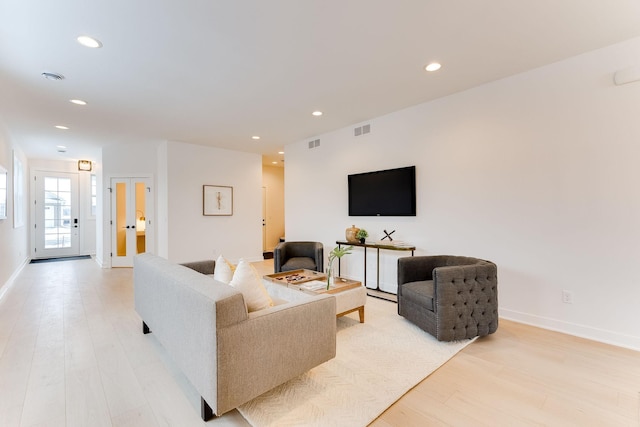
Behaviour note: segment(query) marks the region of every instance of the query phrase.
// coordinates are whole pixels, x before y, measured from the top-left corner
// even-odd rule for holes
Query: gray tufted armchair
[[[498,325],[497,273],[497,266],[492,262],[474,258],[455,256],[418,256],[398,258],[398,287],[397,294],[399,314],[442,341],[451,341],[487,335],[496,332]]]
[[[290,271],[300,269],[305,269],[323,272],[323,263],[324,259],[323,252],[323,246],[321,242],[299,241],[281,242],[274,250],[274,273]]]

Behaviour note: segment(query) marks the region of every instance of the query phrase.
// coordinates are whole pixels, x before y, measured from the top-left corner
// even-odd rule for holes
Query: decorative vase
[[[361,244],[364,244],[366,239],[364,238],[360,238],[359,240]]]
[[[334,283],[334,275],[332,267],[332,263],[330,263],[327,269],[327,285],[326,289],[329,290],[330,288]]]
[[[346,229],[345,236],[347,241],[350,242],[358,242],[358,238],[356,236],[358,232],[360,229],[352,225],[352,227]]]

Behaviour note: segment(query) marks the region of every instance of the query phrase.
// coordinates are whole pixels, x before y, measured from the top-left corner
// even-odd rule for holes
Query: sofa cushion
[[[232,279],[234,274],[235,266],[229,262],[221,255],[220,255],[216,261],[214,271],[213,278],[223,283],[228,284]]]
[[[301,269],[315,270],[316,266],[315,262],[312,258],[304,257],[294,257],[288,259],[281,267],[282,271],[289,271]]]
[[[428,280],[426,281],[419,281],[407,283],[402,286],[402,297],[413,302],[417,305],[425,308],[431,311],[434,311],[434,280]]]
[[[253,265],[243,259],[241,259],[236,267],[232,280],[228,284],[242,293],[247,307],[248,312],[256,311],[270,307],[274,305],[272,300],[262,282],[262,280]]]

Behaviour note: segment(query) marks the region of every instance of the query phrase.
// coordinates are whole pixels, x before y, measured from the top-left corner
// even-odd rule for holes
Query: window
[[[45,222],[44,226],[45,242],[45,249],[62,248],[71,248],[71,181],[69,178],[45,177],[45,193],[44,216]]]
[[[97,184],[96,175],[92,173],[91,178],[91,207],[90,212],[91,210],[91,216],[95,217],[96,216],[97,206]]]
[[[13,196],[14,206],[13,205],[14,213],[14,228],[18,228],[24,225],[25,218],[24,199],[25,196],[24,191],[24,173],[22,161],[18,157],[14,151],[13,156],[13,180],[14,192]]]
[[[7,219],[7,171],[0,165],[0,219]]]

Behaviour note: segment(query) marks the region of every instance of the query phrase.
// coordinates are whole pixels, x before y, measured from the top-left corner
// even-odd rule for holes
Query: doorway
[[[149,251],[153,244],[153,230],[151,226],[152,206],[151,178],[146,177],[142,178],[111,178],[111,185],[111,267],[133,267],[133,256]]]
[[[33,258],[49,258],[79,256],[79,229],[80,225],[78,213],[78,175],[71,173],[34,171],[34,221]]]
[[[284,212],[284,168],[263,165],[262,186],[263,249],[263,256],[266,260],[270,257],[274,249],[284,236],[285,231]]]

